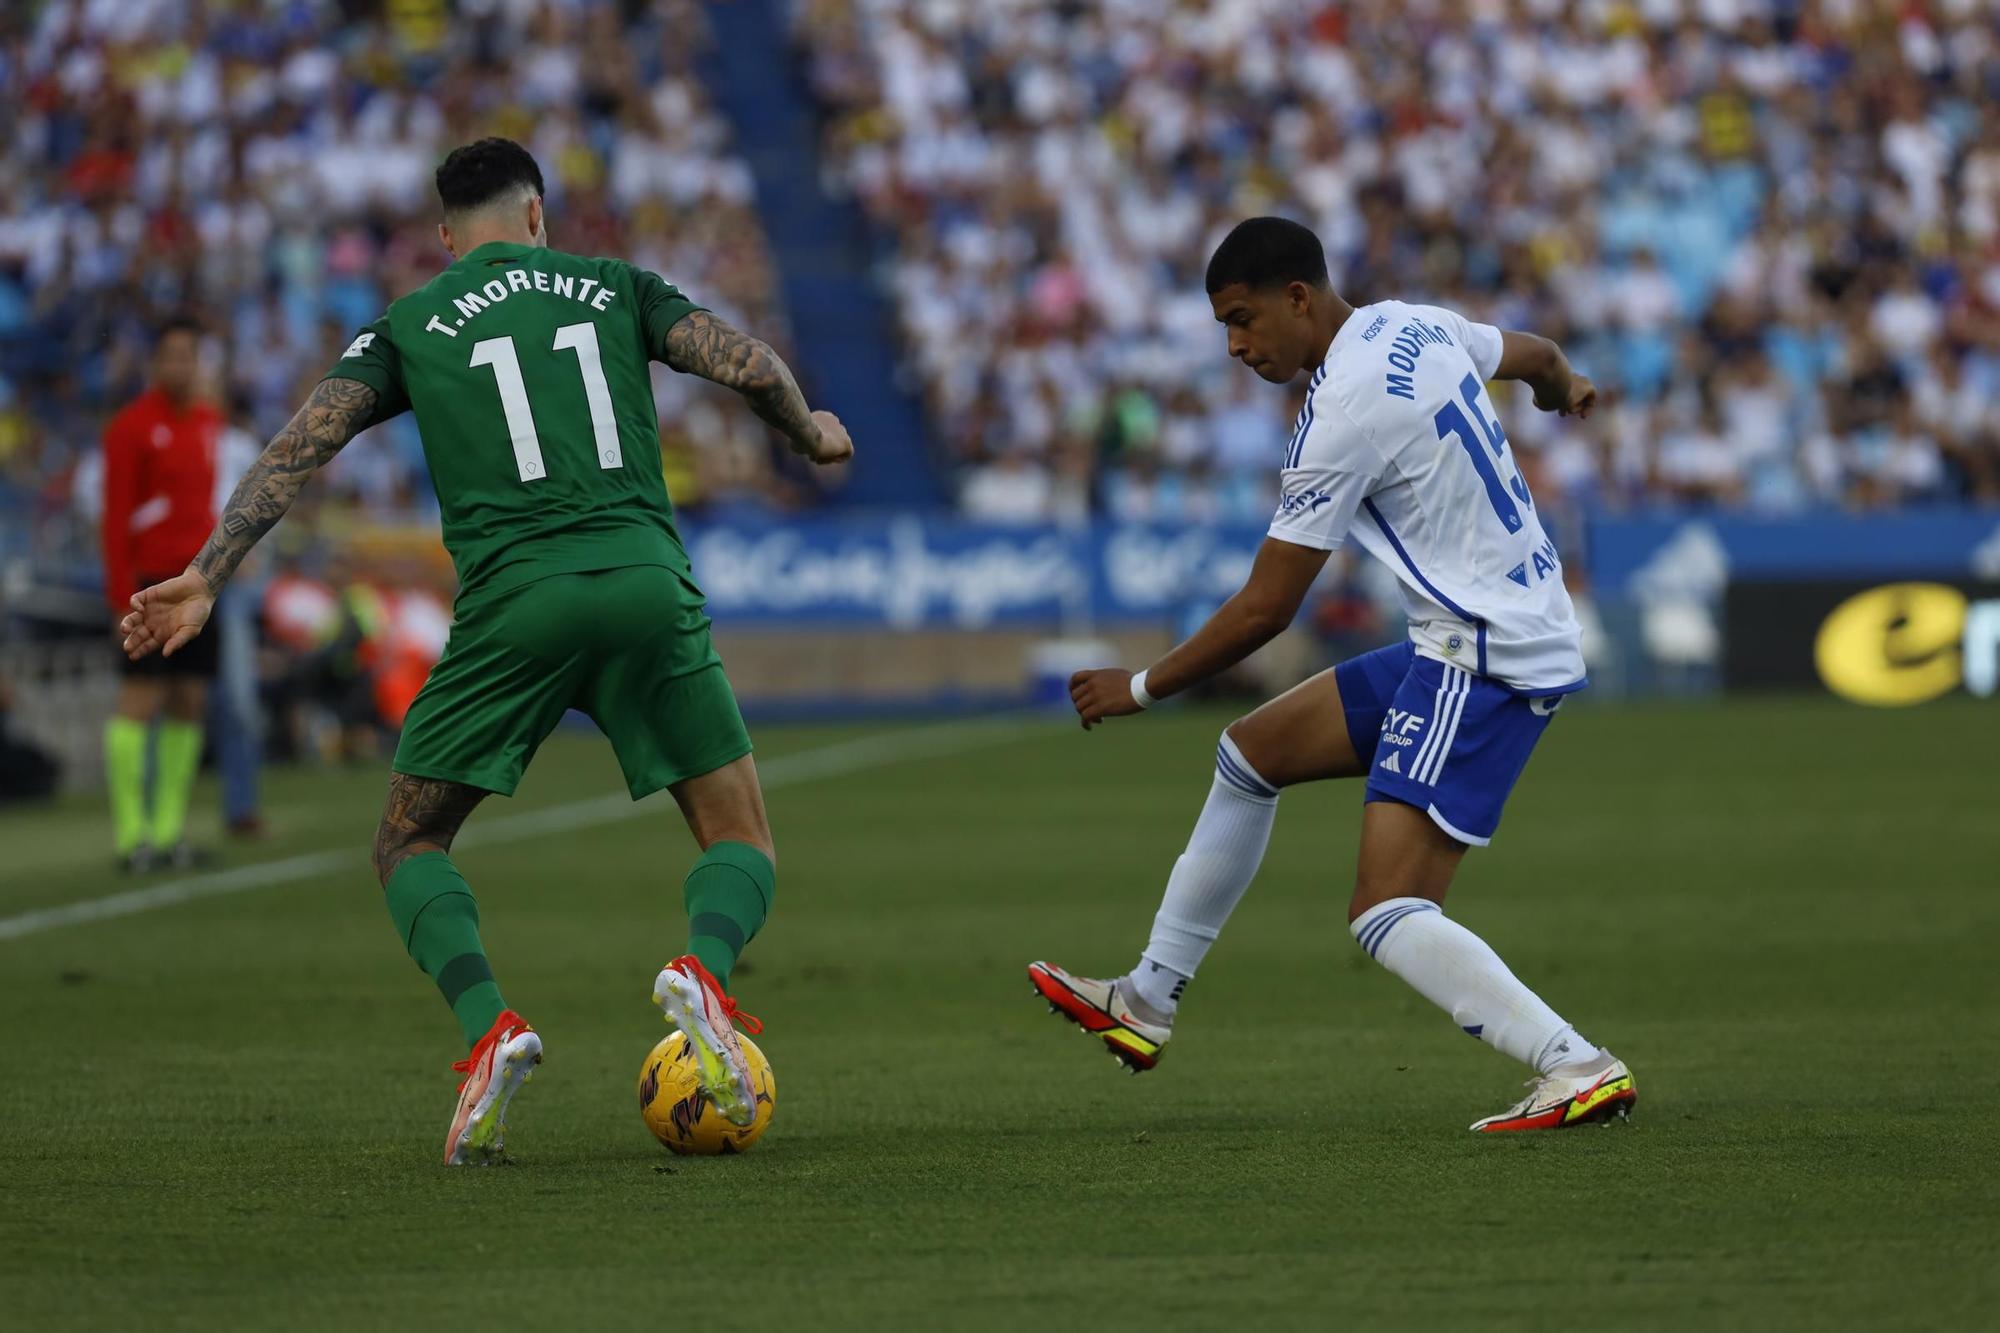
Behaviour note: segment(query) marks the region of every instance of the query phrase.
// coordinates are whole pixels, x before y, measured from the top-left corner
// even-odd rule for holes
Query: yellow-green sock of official
[[[104,746],[107,787],[112,816],[115,850],[119,856],[129,855],[144,842],[147,830],[145,811],[145,775],[147,724],[127,717],[114,716],[105,723]]]
[[[164,718],[159,725],[156,752],[151,840],[155,848],[172,848],[184,838],[193,785],[198,773],[203,734],[200,724]]]

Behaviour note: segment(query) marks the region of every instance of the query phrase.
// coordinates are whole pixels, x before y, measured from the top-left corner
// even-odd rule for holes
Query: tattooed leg
[[[468,1046],[476,1046],[507,1010],[479,935],[479,913],[470,887],[448,856],[449,849],[462,823],[486,792],[463,784],[398,774],[392,775],[386,807],[375,839],[374,862],[393,921],[412,959],[432,978],[459,1022]]]
[[[374,840],[373,858],[376,872],[384,887],[402,862],[423,852],[448,852],[464,820],[487,794],[484,790],[459,783],[394,773],[391,778],[386,805]]]

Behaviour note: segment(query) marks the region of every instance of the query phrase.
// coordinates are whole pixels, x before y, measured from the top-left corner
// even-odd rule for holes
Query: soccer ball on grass
[[[680,1155],[712,1155],[741,1153],[753,1146],[768,1128],[775,1106],[775,1082],[771,1066],[761,1050],[746,1036],[738,1035],[749,1064],[756,1097],[756,1116],[749,1126],[739,1128],[724,1119],[698,1084],[696,1055],[683,1033],[676,1031],[657,1044],[643,1062],[637,1086],[641,1115],[653,1135],[670,1150]]]

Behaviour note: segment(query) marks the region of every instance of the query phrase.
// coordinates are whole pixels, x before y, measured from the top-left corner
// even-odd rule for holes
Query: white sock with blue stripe
[[[1190,979],[1254,877],[1267,848],[1277,808],[1278,789],[1260,776],[1225,732],[1218,747],[1214,783],[1185,851],[1175,863],[1145,953],[1128,978],[1130,993],[1163,1018],[1172,1017],[1185,982]]]
[[[1556,1067],[1595,1060],[1599,1051],[1513,975],[1496,953],[1476,935],[1445,916],[1433,901],[1406,896],[1379,903],[1351,922],[1353,936],[1377,961],[1445,1011],[1467,1033],[1544,1074]]]

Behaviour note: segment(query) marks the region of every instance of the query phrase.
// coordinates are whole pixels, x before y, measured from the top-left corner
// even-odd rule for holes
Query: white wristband
[[[1154,697],[1146,691],[1145,682],[1147,673],[1145,669],[1132,674],[1129,683],[1130,691],[1134,701],[1141,710],[1149,709],[1155,702]]]

